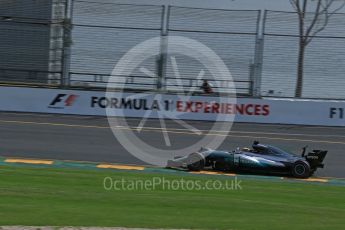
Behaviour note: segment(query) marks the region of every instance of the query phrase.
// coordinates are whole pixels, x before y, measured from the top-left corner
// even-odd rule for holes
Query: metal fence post
[[[72,30],[73,24],[72,26],[73,8],[73,0],[67,0],[66,3],[65,12],[65,16],[63,20],[63,50],[62,57],[63,55],[62,66],[62,79],[61,83],[62,87],[66,87],[70,86],[70,69],[71,55],[72,35]]]
[[[249,93],[252,97],[254,94],[254,89],[255,75],[254,70],[255,72],[255,65],[253,61],[254,60],[250,60],[249,65],[248,63],[249,73],[249,77],[250,81],[249,88]]]
[[[262,72],[263,59],[264,43],[264,32],[265,26],[266,10],[262,19],[262,11],[259,11],[258,19],[257,24],[257,32],[255,48],[254,67],[253,74],[252,91],[252,95],[255,97],[260,97],[261,95]],[[260,28],[260,24],[261,26],[261,31]]]
[[[49,41],[49,49],[48,72],[48,81],[47,79],[48,84],[58,84],[62,85],[63,65],[63,37],[64,35],[62,23],[65,18],[66,0],[51,0],[51,22],[49,25],[50,29],[49,36],[50,36]]]
[[[162,15],[161,38],[160,45],[160,53],[157,62],[157,73],[158,77],[157,82],[157,91],[161,91],[166,89],[166,68],[167,62],[168,42],[168,28],[170,12],[170,7],[169,5],[165,5],[163,6]]]

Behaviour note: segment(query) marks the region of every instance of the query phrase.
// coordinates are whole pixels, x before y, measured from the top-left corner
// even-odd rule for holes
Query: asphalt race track
[[[129,164],[147,164],[130,155],[113,135],[106,118],[102,117],[43,114],[10,113],[1,112],[0,117],[0,156],[66,160],[106,162]],[[149,120],[127,119],[128,126],[119,127],[119,130],[136,133],[140,139],[157,148],[169,149],[173,152],[175,148],[185,147],[208,135],[225,137],[225,140],[219,149],[233,150],[237,147],[251,146],[252,140],[256,140],[278,146],[296,153],[300,153],[303,146],[307,145],[314,149],[325,149],[329,151],[325,161],[326,168],[317,171],[316,176],[345,178],[345,128],[286,125],[273,125],[238,123],[233,125],[230,133],[215,130],[208,132],[214,123],[208,122],[191,121],[182,125],[170,120],[163,122],[166,128],[162,130],[162,124],[157,120]],[[138,126],[142,127],[138,132]]]

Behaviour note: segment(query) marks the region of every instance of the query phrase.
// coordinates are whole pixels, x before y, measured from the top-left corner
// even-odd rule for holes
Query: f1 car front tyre
[[[187,168],[192,171],[198,171],[202,170],[205,166],[205,161],[202,155],[198,153],[193,153],[189,155],[187,159]]]
[[[292,175],[297,178],[308,178],[311,174],[310,166],[306,162],[300,161],[296,161],[298,162],[295,162],[292,168]]]

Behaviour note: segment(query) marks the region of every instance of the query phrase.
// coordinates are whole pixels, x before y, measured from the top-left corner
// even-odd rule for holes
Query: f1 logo
[[[51,102],[49,107],[53,107],[56,108],[55,105],[60,103],[63,102],[64,102],[64,106],[72,106],[78,96],[76,95],[70,94],[72,95],[63,94],[59,94],[51,101],[53,102]],[[62,107],[61,107],[59,108],[64,108]],[[67,95],[67,99],[66,97]]]
[[[336,118],[340,119],[344,119],[344,113],[345,109],[343,108],[332,108],[334,107],[330,108],[329,118],[330,117],[332,119]]]

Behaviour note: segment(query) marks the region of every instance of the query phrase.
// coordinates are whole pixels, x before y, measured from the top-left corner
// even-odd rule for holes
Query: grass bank
[[[0,225],[53,226],[112,226],[158,228],[178,228],[217,229],[255,229],[344,229],[345,221],[345,187],[320,184],[316,183],[293,183],[286,181],[260,181],[242,179],[241,185],[242,189],[231,187],[232,177],[227,178],[218,176],[166,174],[150,172],[143,172],[104,170],[83,170],[60,168],[43,168],[8,166],[0,166]],[[160,184],[153,187],[150,183],[156,183],[165,179],[165,184]],[[215,189],[216,186],[227,184],[227,189]],[[181,180],[185,182],[185,188],[181,187]],[[105,181],[108,191],[103,187]],[[150,181],[146,186],[144,181]],[[211,187],[203,189],[207,185]]]

